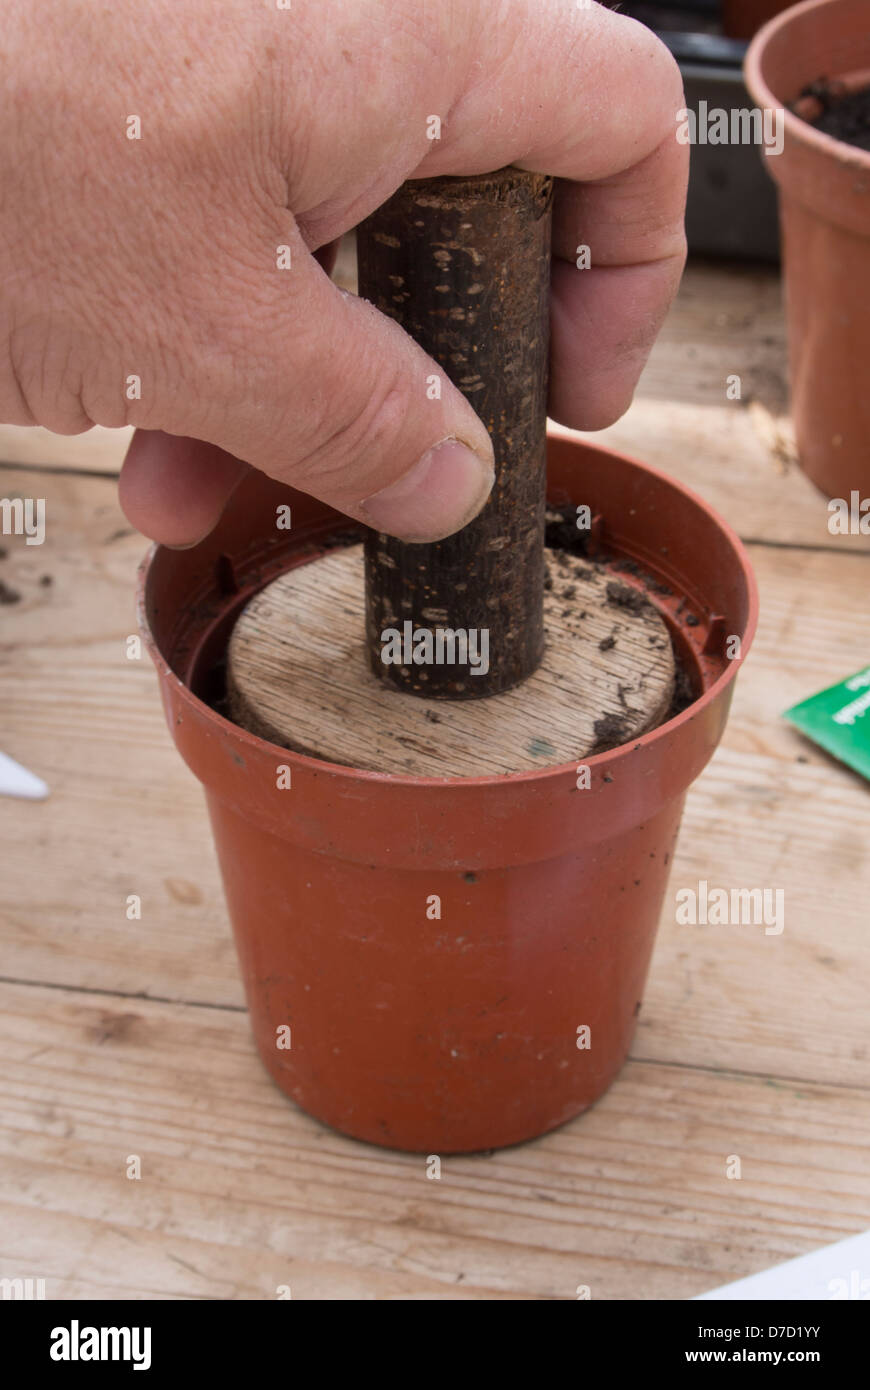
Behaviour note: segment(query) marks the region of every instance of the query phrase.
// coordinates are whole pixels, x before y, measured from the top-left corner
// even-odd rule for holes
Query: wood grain
[[[75,436],[57,435],[41,427],[25,427],[0,424],[0,461],[5,464],[25,465],[36,468],[76,470],[115,476],[119,471],[133,432],[132,427],[117,429],[95,427],[85,433]]]
[[[233,721],[277,744],[346,765],[375,771],[438,777],[500,775],[556,765],[629,740],[662,722],[671,704],[674,685],[674,652],[663,620],[639,592],[615,581],[608,571],[562,552],[546,551],[547,590],[544,599],[545,652],[541,664],[521,686],[485,699],[457,702],[411,696],[380,681],[369,669],[363,601],[363,546],[354,546],[289,571],[258,594],[239,618],[229,644],[226,675]],[[457,682],[475,683],[469,667],[454,667]],[[617,601],[621,595],[638,598],[637,610]],[[500,633],[487,631],[488,657]],[[430,668],[420,666],[416,679],[426,681]],[[439,626],[431,611],[427,611],[432,632]],[[404,615],[394,619],[400,632]]]
[[[630,1063],[607,1095],[581,1119],[539,1141],[490,1155],[443,1159],[440,1180],[427,1180],[425,1158],[391,1153],[342,1138],[300,1113],[269,1081],[254,1053],[245,1016],[222,1010],[102,999],[76,993],[6,986],[0,990],[0,1046],[8,1062],[0,1081],[0,1278],[30,1274],[47,1278],[47,1297],[273,1299],[279,1285],[289,1285],[294,1299],[575,1299],[578,1285],[588,1285],[593,1299],[681,1299],[856,1232],[870,1221],[870,1118],[865,1095],[846,1088],[786,1085],[719,1072]],[[141,1180],[125,1177],[130,1154],[141,1159]],[[742,1178],[726,1178],[726,1159],[740,1157]]]

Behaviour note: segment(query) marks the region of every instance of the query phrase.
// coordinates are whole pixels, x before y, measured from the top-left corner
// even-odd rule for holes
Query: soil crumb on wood
[[[617,581],[610,581],[606,587],[607,602],[614,606],[622,608],[637,614],[653,608],[653,606],[643,593],[632,587]]]
[[[569,505],[560,508],[548,507],[546,515],[546,543],[548,547],[581,556],[590,560],[590,571],[607,569],[639,579],[654,592],[670,598],[674,592],[671,586],[650,576],[636,561],[626,557],[597,556],[593,561],[588,555],[585,534],[576,527],[576,508]],[[680,653],[675,649],[675,681],[673,697],[665,722],[674,718],[698,699],[694,679]],[[613,578],[606,586],[607,603],[613,607],[637,614],[655,606],[644,592],[629,584]],[[621,745],[631,736],[627,721],[617,715],[607,715],[595,722],[594,729],[596,741],[593,752],[603,753]],[[618,626],[598,644],[601,651],[608,651],[616,647]],[[700,621],[693,613],[682,619],[690,628]],[[677,608],[678,618],[683,612],[687,603],[684,597]],[[658,647],[664,643],[650,635],[650,645]],[[583,579],[588,575],[574,572],[572,580]],[[557,556],[555,562],[557,578],[560,574]],[[667,554],[668,547],[661,547],[662,553]],[[581,618],[586,616],[585,611],[577,614]]]
[[[628,720],[614,714],[608,714],[595,721],[593,728],[596,741],[592,754],[607,751],[625,743],[631,735],[631,725]]]

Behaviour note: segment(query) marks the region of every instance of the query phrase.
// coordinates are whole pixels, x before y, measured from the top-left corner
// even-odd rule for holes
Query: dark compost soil
[[[870,151],[870,86],[851,93],[844,93],[834,84],[823,79],[810,85],[801,95],[801,108],[798,112],[817,129],[830,136],[863,150]],[[802,112],[808,98],[816,103],[818,115]]]

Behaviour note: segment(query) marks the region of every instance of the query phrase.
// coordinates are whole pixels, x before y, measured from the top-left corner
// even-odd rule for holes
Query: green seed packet
[[[785,711],[784,716],[810,738],[834,756],[870,780],[870,665],[851,676]]]

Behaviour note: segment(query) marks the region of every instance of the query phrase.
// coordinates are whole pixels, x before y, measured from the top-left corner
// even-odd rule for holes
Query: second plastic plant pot
[[[870,395],[866,380],[870,349],[870,153],[821,132],[786,108],[815,82],[836,80],[853,89],[870,85],[870,6],[866,0],[810,0],[787,10],[759,32],[747,51],[745,70],[747,88],[759,107],[770,110],[785,109],[783,151],[763,161],[779,187],[793,419],[802,469],[828,497],[850,498],[851,491],[870,494]]]
[[[322,504],[251,473],[215,532],[191,551],[154,548],[142,569],[139,615],[158,671],[166,717],[178,749],[205,789],[257,1045],[272,1078],[302,1108],[341,1132],[380,1145],[434,1154],[489,1149],[532,1138],[571,1119],[601,1096],[624,1063],[634,1032],[687,789],[708,762],[723,732],[737,670],[755,631],[756,595],[749,563],[737,537],[701,500],[659,472],[612,452],[556,435],[548,443],[548,490],[553,504],[590,504],[595,519],[589,543],[623,581],[641,586],[666,620],[692,699],[674,718],[629,744],[575,763],[503,777],[440,779],[382,775],[304,756],[261,740],[221,716],[221,663],[235,618],[253,593],[295,564],[313,563],[347,522]],[[275,532],[276,506],[292,505],[293,532]],[[440,919],[426,916],[434,894],[440,902]]]

